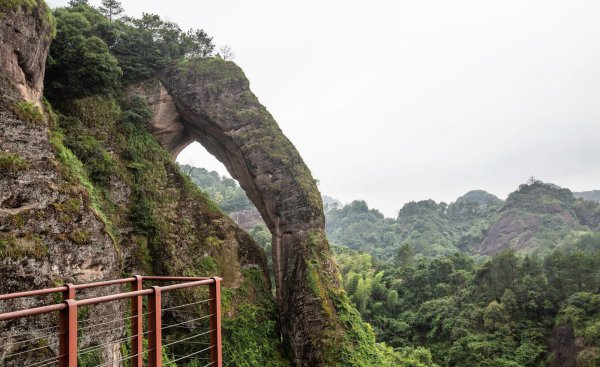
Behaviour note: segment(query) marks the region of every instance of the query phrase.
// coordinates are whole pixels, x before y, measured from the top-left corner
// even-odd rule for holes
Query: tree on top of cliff
[[[163,20],[158,15],[145,13],[140,18],[126,17],[112,19],[123,11],[117,1],[103,1],[103,6],[99,9],[89,6],[88,0],[71,0],[70,6],[54,10],[54,14],[57,20],[57,36],[51,47],[47,64],[46,81],[46,93],[51,100],[58,96],[73,95],[83,96],[95,94],[109,94],[119,88],[121,83],[126,84],[150,78],[172,61],[186,57],[208,57],[212,55],[215,47],[210,36],[205,31],[191,29],[184,33],[176,23]]]
[[[96,30],[98,17],[94,17],[95,10],[88,6],[78,6],[79,12],[71,12],[64,9],[59,9],[55,11],[57,26],[57,35],[51,46],[48,61],[45,81],[47,94],[51,97],[55,96],[76,95],[80,96],[111,93],[119,87],[122,73],[117,60],[110,52],[106,42],[98,36]]]
[[[183,35],[183,40],[186,51],[186,56],[197,57],[206,57],[212,55],[215,47],[212,41],[212,37],[209,37],[207,33],[203,29],[198,30],[194,30],[190,29],[188,32]]]
[[[89,0],[70,0],[69,2],[69,6],[74,7],[74,6],[83,5],[89,5]]]
[[[102,0],[102,6],[99,8],[102,13],[109,18],[110,21],[112,21],[114,17],[118,16],[124,12],[124,10],[120,2],[116,0]]]

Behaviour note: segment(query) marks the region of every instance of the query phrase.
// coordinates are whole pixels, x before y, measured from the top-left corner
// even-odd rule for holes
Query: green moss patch
[[[69,239],[70,239],[77,244],[82,245],[87,244],[90,242],[91,236],[90,232],[86,230],[81,229],[77,229],[69,233]]]
[[[290,367],[289,362],[282,357],[281,348],[275,326],[276,312],[275,303],[264,281],[264,276],[258,268],[244,270],[244,283],[237,289],[224,289],[222,293],[223,312],[230,315],[223,318],[223,357],[225,367]]]
[[[19,260],[25,258],[34,258],[40,260],[44,258],[47,255],[48,249],[42,242],[41,237],[31,234],[24,237],[12,237],[4,235],[0,238],[0,258],[11,258]]]
[[[43,114],[38,107],[34,104],[30,102],[25,101],[21,101],[13,104],[13,111],[19,120],[30,123],[41,124],[45,124],[45,118]]]
[[[16,11],[20,9],[20,8],[24,8],[27,12],[32,12],[33,8],[37,6],[37,0],[0,0],[0,8],[5,10],[12,11]]]
[[[4,172],[15,173],[21,171],[27,170],[29,167],[29,163],[22,158],[18,154],[7,152],[0,152],[0,172]]]

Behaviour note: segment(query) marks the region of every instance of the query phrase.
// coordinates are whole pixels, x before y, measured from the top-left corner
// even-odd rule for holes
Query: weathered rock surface
[[[236,222],[240,227],[247,231],[252,230],[255,226],[259,224],[264,223],[260,214],[256,209],[249,209],[243,210],[233,212],[229,214],[232,220]]]
[[[550,344],[550,348],[554,356],[554,358],[549,363],[549,367],[577,367],[577,359],[578,349],[572,325],[568,324],[566,325],[562,325],[555,328],[553,337]]]
[[[38,103],[42,95],[45,66],[48,50],[52,37],[52,20],[49,10],[43,1],[38,0],[38,6],[18,5],[12,5],[26,2],[9,2],[4,5],[0,4],[0,10],[4,15],[0,25],[0,68],[4,77],[13,82],[21,97],[30,102]]]
[[[116,246],[107,232],[105,226],[92,207],[89,192],[83,187],[67,180],[49,138],[48,125],[53,122],[39,110],[46,55],[51,38],[49,25],[44,20],[48,17],[46,5],[40,3],[36,8],[0,9],[5,13],[0,25],[0,153],[5,158],[0,166],[0,294],[55,286],[59,282],[83,283],[118,278],[121,274],[121,265]],[[15,342],[25,339],[32,339],[44,334],[38,331],[22,335],[23,330],[48,328],[48,318],[39,317],[13,321],[2,325],[3,342],[9,342],[0,361],[3,366],[24,366],[36,361],[32,355],[24,355],[15,360],[5,357],[25,346]],[[53,296],[42,299],[25,298],[0,304],[0,312],[10,311],[53,303]],[[119,304],[105,304],[90,311],[89,316],[122,311]],[[114,330],[105,334],[106,339],[119,337],[120,330]],[[23,162],[17,167],[6,165],[7,158]],[[49,349],[38,352],[49,357],[56,352]],[[50,336],[48,343],[54,345],[57,337]],[[97,294],[93,291],[84,295],[89,297]],[[82,345],[87,345],[89,340],[82,339]]]
[[[22,104],[26,101],[38,103],[41,96],[45,59],[50,41],[50,26],[39,19],[47,17],[45,4],[31,9],[20,8],[6,14],[0,23],[2,58],[0,65],[1,76],[5,77],[0,86],[2,93],[0,99],[0,152],[22,159],[25,163],[22,169],[12,170],[0,166],[0,239],[3,243],[0,270],[0,291],[22,290],[24,286],[33,287],[51,286],[54,279],[83,282],[96,280],[119,275],[119,262],[115,249],[115,245],[104,229],[104,225],[91,208],[89,195],[83,187],[71,183],[66,180],[56,156],[55,148],[50,143],[48,131],[48,117],[39,112],[27,121],[18,113],[27,108],[36,109],[33,105]]]
[[[161,83],[154,81],[147,82],[141,89],[151,102],[166,89],[172,97],[184,128],[177,129],[181,134],[172,136],[163,144],[175,157],[189,142],[188,135],[203,146],[226,166],[229,172],[240,184],[259,211],[273,236],[273,259],[280,315],[280,327],[284,338],[290,342],[296,363],[305,366],[325,366],[326,352],[332,350],[334,338],[324,337],[335,332],[345,335],[336,314],[334,302],[330,295],[340,290],[337,269],[329,255],[329,246],[324,235],[324,219],[322,203],[315,181],[294,146],[283,134],[272,117],[252,93],[243,72],[233,63],[214,58],[201,60],[190,60],[166,70],[160,77]],[[151,125],[158,126],[163,123],[156,121]],[[169,103],[169,98],[162,98]]]
[[[181,121],[181,117],[171,96],[167,91],[164,86],[157,81],[153,89],[145,88],[149,91],[151,90],[155,93],[145,93],[138,87],[129,88],[131,93],[144,94],[153,113],[153,117],[149,124],[151,130],[163,147],[175,157],[188,145],[195,140],[190,135],[188,131]]]

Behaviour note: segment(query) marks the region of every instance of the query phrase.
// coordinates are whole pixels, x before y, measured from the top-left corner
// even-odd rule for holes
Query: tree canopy
[[[57,35],[51,46],[47,63],[46,80],[46,94],[54,102],[65,96],[82,96],[113,93],[124,84],[140,81],[152,77],[159,70],[171,62],[188,57],[211,57],[215,49],[212,39],[204,30],[199,29],[181,30],[177,24],[161,19],[158,15],[145,13],[139,18],[124,16],[117,18],[124,11],[119,1],[103,0],[101,8],[91,7],[87,0],[70,0],[69,6],[57,9],[53,12],[57,23]]]

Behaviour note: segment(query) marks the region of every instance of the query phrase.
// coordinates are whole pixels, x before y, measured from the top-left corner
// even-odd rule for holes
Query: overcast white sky
[[[244,69],[256,94],[300,152],[320,184],[321,192],[346,202],[361,198],[391,217],[405,202],[429,198],[447,202],[472,189],[485,189],[503,198],[531,176],[579,191],[600,188],[600,0],[458,0],[368,0],[306,0],[300,1],[266,0],[207,1],[191,0],[122,0],[128,14],[155,13],[186,28],[204,28],[218,45],[227,44],[233,48],[236,62]],[[190,146],[177,160],[225,172],[224,168],[198,146]],[[51,7],[67,4],[67,0],[49,0]]]

